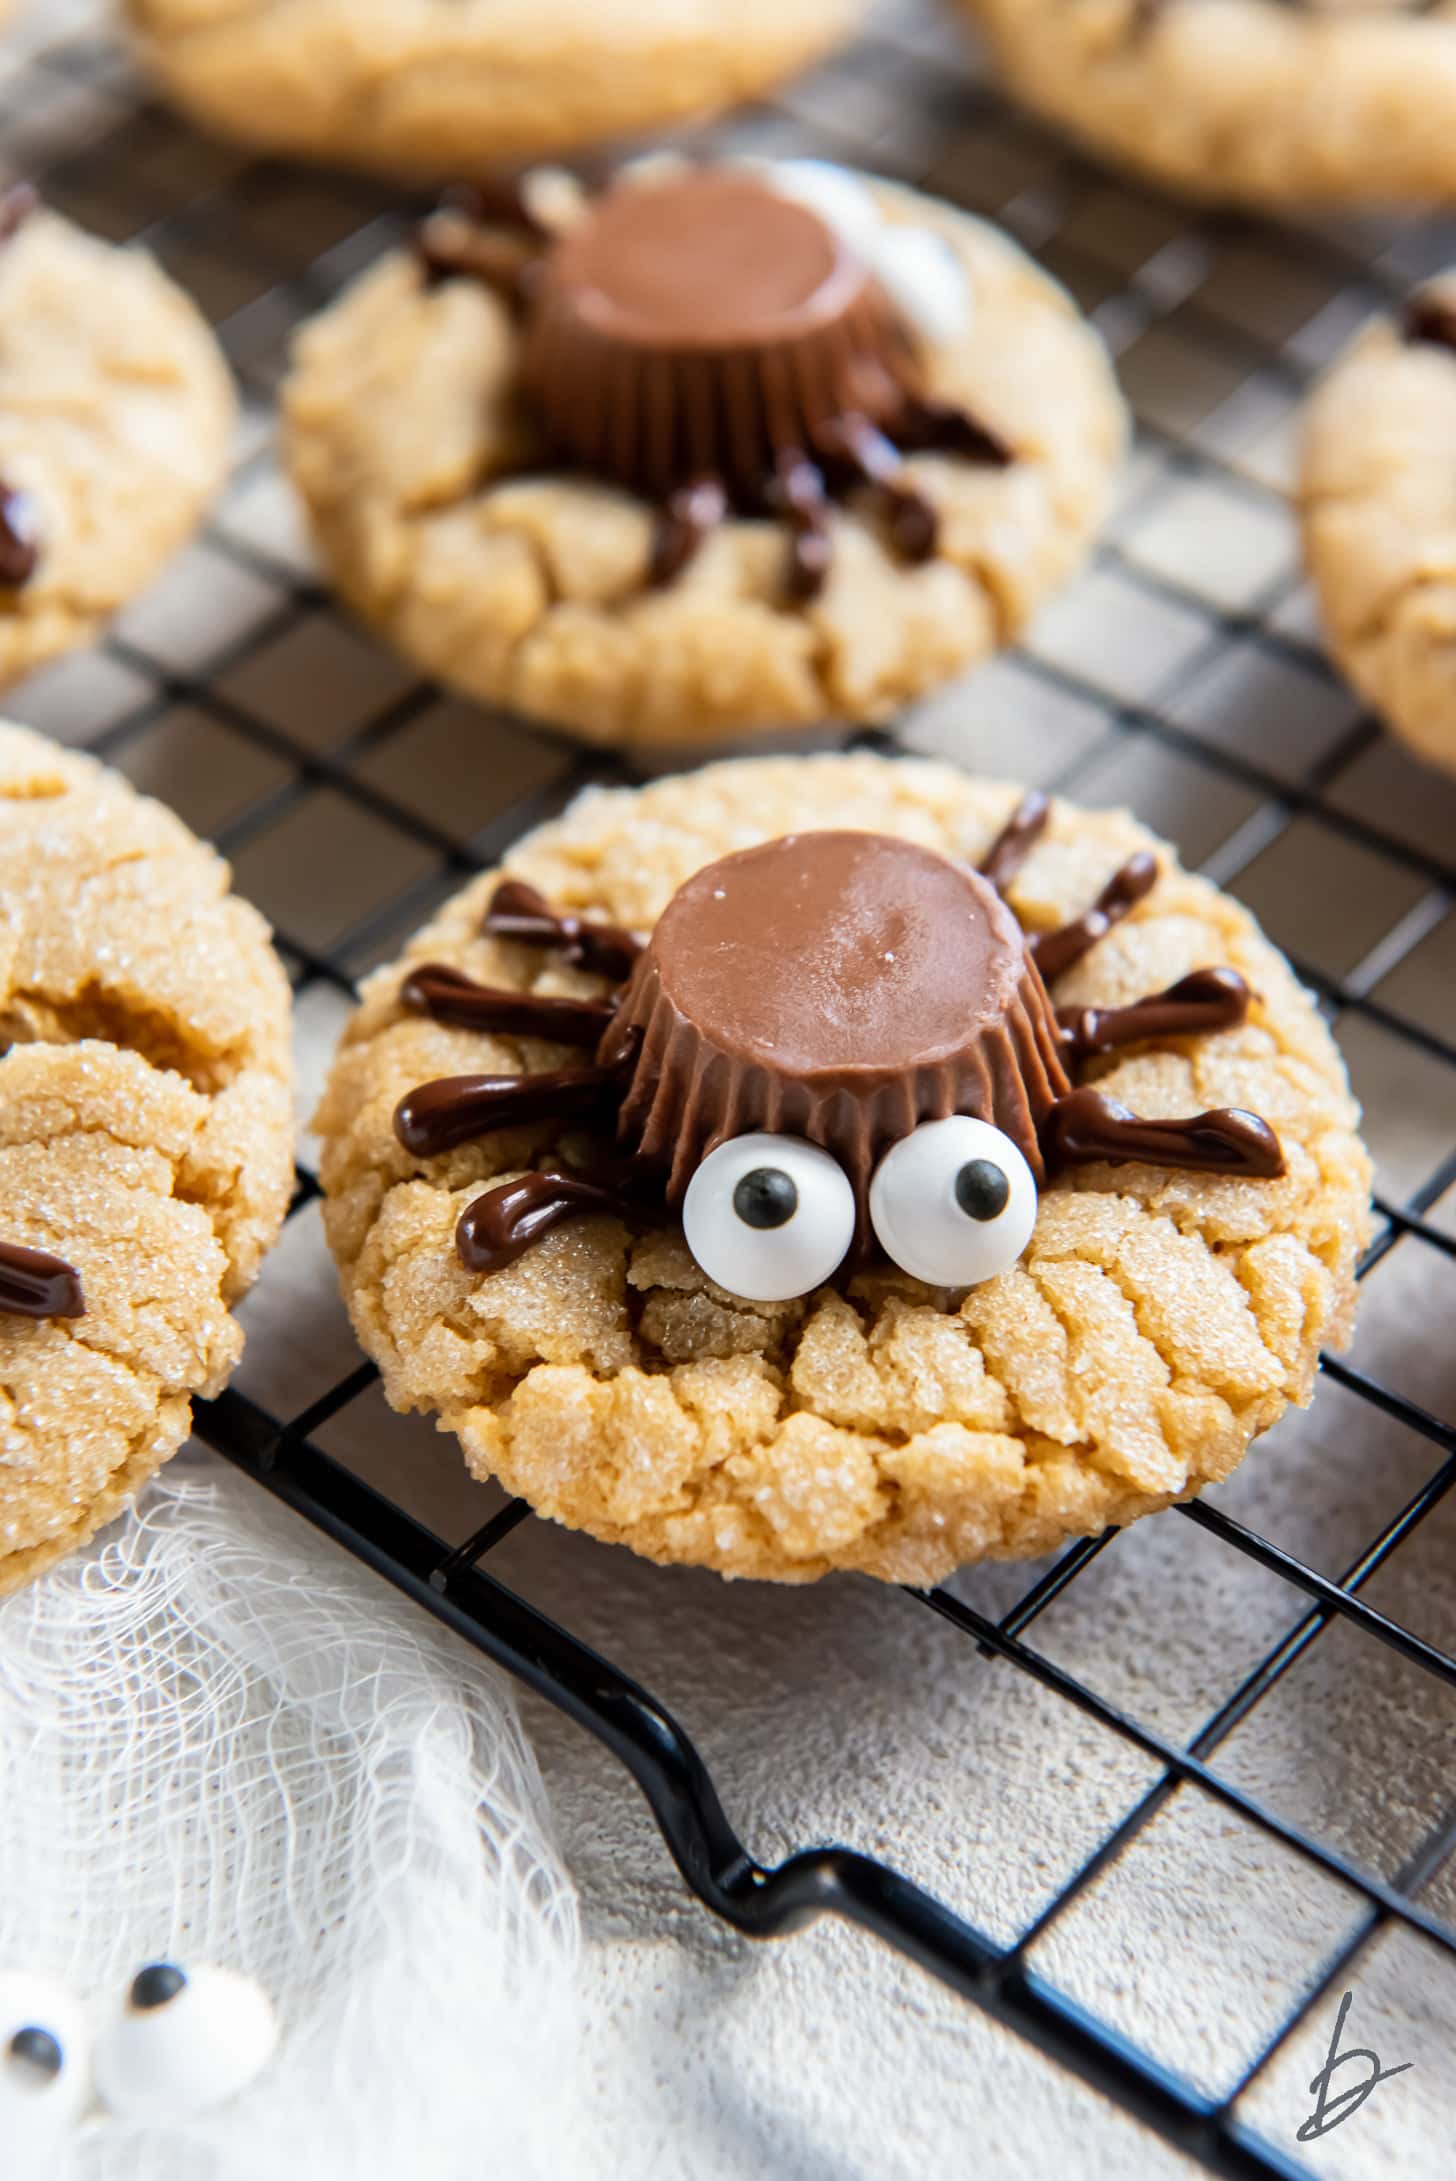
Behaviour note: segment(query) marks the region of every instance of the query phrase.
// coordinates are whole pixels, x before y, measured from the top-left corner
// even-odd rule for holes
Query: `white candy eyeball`
[[[966,338],[972,323],[971,283],[964,265],[944,237],[926,228],[886,223],[880,230],[869,253],[877,279],[902,314],[928,343],[947,344]]]
[[[95,2067],[98,2094],[116,2116],[142,2121],[165,2122],[193,2118],[237,2096],[261,2072],[277,2043],[277,2022],[270,1999],[255,1982],[234,1971],[205,1965],[185,1970],[160,1961],[143,1968],[133,1980],[125,2006],[104,2031],[97,2045]]]
[[[708,1155],[691,1179],[683,1202],[683,1227],[689,1249],[702,1270],[722,1288],[751,1301],[781,1301],[808,1293],[836,1271],[854,1236],[856,1213],[853,1189],[842,1169],[827,1152],[803,1139],[754,1132],[724,1143]]]
[[[89,2103],[91,2084],[89,2030],[79,2001],[67,1988],[50,1978],[21,1971],[0,1972],[0,2170],[12,2181],[48,2181],[59,2165],[58,2144]]]
[[[774,191],[799,203],[822,219],[847,246],[868,255],[883,219],[879,207],[866,183],[848,169],[825,160],[794,159],[765,162],[761,171]]]
[[[922,1124],[888,1151],[872,1178],[869,1200],[871,1221],[880,1243],[894,1263],[914,1277],[936,1286],[970,1287],[1005,1271],[1018,1260],[1031,1236],[1037,1213],[1037,1190],[1029,1166],[1016,1143],[988,1122],[960,1115]]]

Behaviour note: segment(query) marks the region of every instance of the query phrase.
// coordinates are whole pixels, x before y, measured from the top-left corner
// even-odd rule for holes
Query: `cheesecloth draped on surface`
[[[359,2181],[417,2173],[540,2176],[557,2172],[576,2034],[576,1900],[552,1836],[545,1796],[507,1684],[381,1583],[232,1471],[183,1456],[95,1546],[0,1606],[0,1967],[32,1968],[65,1978],[98,2024],[148,1959],[221,1962],[255,1975],[276,2001],[283,2036],[273,2061],[240,2100],[185,2128],[142,2130],[93,2114],[37,2181],[233,2181],[276,2172]]]

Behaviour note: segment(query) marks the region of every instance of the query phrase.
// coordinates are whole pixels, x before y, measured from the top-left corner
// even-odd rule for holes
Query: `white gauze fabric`
[[[256,1976],[277,2003],[282,2041],[262,2077],[233,2104],[184,2127],[140,2129],[95,2112],[71,2137],[43,2181],[234,2181],[290,2172],[313,2180],[558,2174],[576,2043],[577,1902],[553,1840],[544,1792],[508,1685],[469,1651],[243,1478],[197,1455],[177,1461],[99,1544],[0,1606],[0,1968],[30,1968],[66,1979],[99,2025],[147,1960],[216,1961]]]

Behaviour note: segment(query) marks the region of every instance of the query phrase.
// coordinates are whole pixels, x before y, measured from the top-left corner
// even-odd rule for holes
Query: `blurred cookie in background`
[[[740,103],[809,63],[855,28],[862,0],[743,0],[723,9],[692,0],[393,0],[296,0],[282,9],[265,0],[125,0],[122,11],[144,65],[174,101],[207,128],[265,150],[435,180],[488,173],[501,163],[563,153],[601,140],[649,132]]]
[[[1332,653],[1355,687],[1420,756],[1456,772],[1456,273],[1417,289],[1399,317],[1382,318],[1363,332],[1317,388],[1307,409],[1299,479],[1299,498],[1306,557]]]
[[[1029,107],[1112,161],[1196,198],[1250,204],[1430,202],[1456,196],[1456,4],[1451,0],[1125,0],[961,0],[990,45],[1005,83]]]
[[[424,669],[468,694],[606,745],[700,745],[758,731],[883,718],[1006,642],[1079,563],[1102,519],[1125,443],[1125,412],[1102,344],[1067,296],[997,229],[914,191],[816,161],[690,164],[665,158],[632,166],[594,197],[549,172],[528,175],[517,197],[460,194],[301,333],[284,395],[286,449],[326,566],[351,606]]]
[[[20,184],[0,199],[0,651],[0,683],[10,683],[48,659],[91,640],[105,622],[144,588],[195,528],[226,474],[235,415],[231,377],[213,335],[195,305],[144,252],[100,241],[37,204],[33,191]]]

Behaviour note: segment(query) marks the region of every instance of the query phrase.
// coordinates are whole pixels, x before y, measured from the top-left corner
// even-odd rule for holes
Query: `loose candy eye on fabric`
[[[193,2118],[239,2095],[259,2074],[276,2047],[278,2031],[272,2003],[256,1983],[237,1972],[205,1964],[185,1970],[167,1961],[146,1965],[133,1980],[123,2005],[103,2030],[96,2047],[95,2069],[98,2092],[111,2111],[124,2119],[165,2123]]]
[[[6,2181],[50,2181],[61,2161],[63,2140],[99,2099],[114,2116],[130,2121],[162,2126],[195,2118],[235,2097],[257,2078],[276,2047],[278,2031],[272,2003],[256,1982],[234,1971],[207,1965],[187,1969],[160,1960],[139,1970],[120,2005],[93,2040],[86,2009],[78,1995],[52,1977],[21,1970],[0,1972],[0,2172]]]
[[[92,2100],[91,2039],[83,2007],[77,1997],[55,1979],[20,1970],[0,1972],[0,2172],[19,2181],[42,2181],[57,2166],[60,2142]]]

